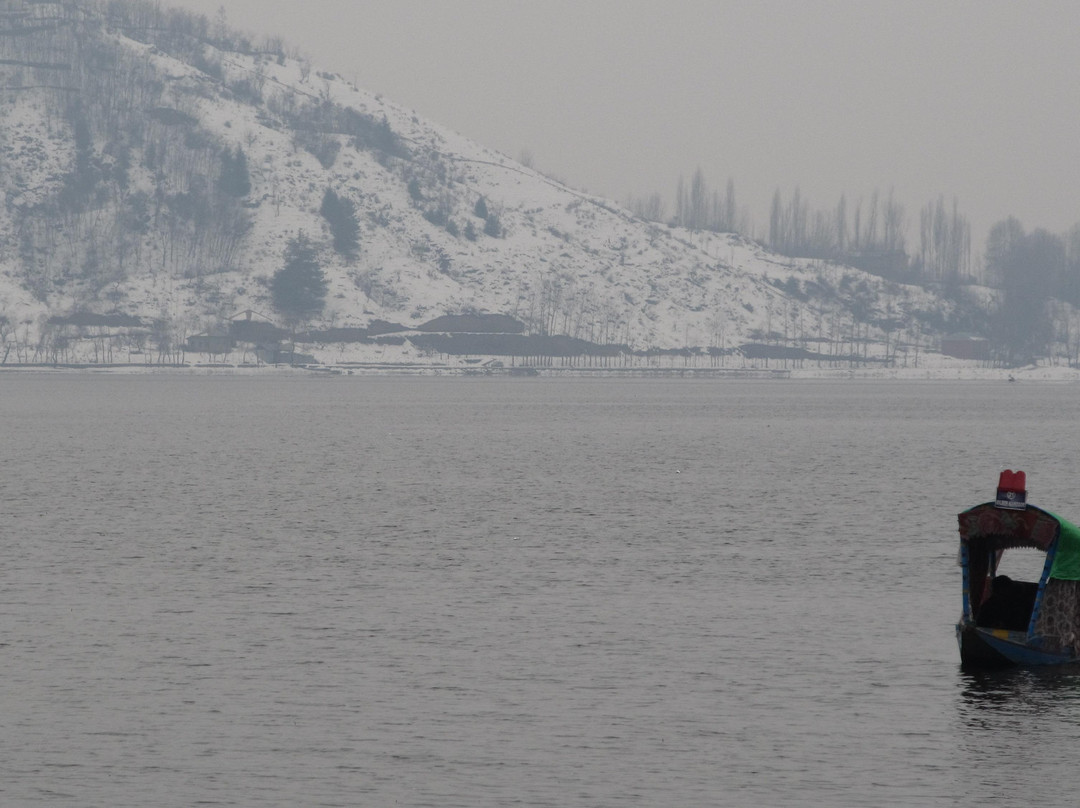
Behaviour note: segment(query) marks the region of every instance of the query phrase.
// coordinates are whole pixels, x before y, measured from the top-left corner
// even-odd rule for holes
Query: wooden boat
[[[1021,665],[1053,665],[1080,662],[1080,528],[1050,512],[1027,504],[1026,474],[1009,470],[1001,474],[996,501],[981,504],[959,514],[960,562],[963,572],[963,614],[956,628],[962,664],[965,668],[997,668]],[[1004,553],[1020,548],[1034,548],[1046,555],[1039,581],[1015,581],[997,572]]]

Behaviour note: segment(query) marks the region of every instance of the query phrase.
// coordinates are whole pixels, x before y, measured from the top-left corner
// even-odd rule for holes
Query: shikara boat
[[[1080,528],[1053,513],[1028,504],[1024,471],[1001,473],[996,500],[976,506],[959,514],[960,562],[963,573],[963,614],[956,627],[962,665],[966,668],[1000,668],[1013,666],[1052,665],[1080,662]],[[1046,555],[1039,581],[1018,581],[997,573],[1005,552],[1030,547]]]

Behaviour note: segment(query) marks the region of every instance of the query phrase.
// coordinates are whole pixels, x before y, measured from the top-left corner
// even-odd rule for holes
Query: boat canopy
[[[1049,577],[1064,580],[1080,580],[1080,528],[1055,514],[1030,505],[1021,510],[1004,509],[991,502],[977,506],[959,514],[959,528],[962,546],[966,547],[972,587],[979,590],[971,593],[975,603],[980,602],[982,583],[989,569],[992,558],[1007,549],[1027,547],[1053,554]]]
[[[1011,510],[1001,508],[991,502],[977,506],[958,515],[961,541],[971,549],[1000,550],[1023,547],[1035,548],[1047,552],[1060,533],[1063,522],[1059,517],[1032,505],[1022,510]],[[1069,525],[1073,531],[1080,532],[1075,526]]]

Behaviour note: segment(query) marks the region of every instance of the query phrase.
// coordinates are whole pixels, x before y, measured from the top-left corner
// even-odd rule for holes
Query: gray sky
[[[740,206],[749,206],[760,236],[766,233],[769,201],[779,185],[786,199],[797,185],[813,207],[832,208],[844,192],[850,209],[875,188],[894,190],[907,209],[910,249],[917,249],[919,211],[930,199],[956,197],[972,224],[978,252],[989,225],[1013,213],[1027,226],[1062,232],[1080,219],[1080,51],[1080,5],[1070,0],[949,2],[945,0],[745,0],[166,0],[212,17],[224,5],[230,26],[250,33],[278,35],[312,58],[316,68],[335,72],[516,159],[526,149],[537,167],[580,188],[621,200],[660,191],[670,204],[677,179],[700,166],[714,189],[733,177]]]

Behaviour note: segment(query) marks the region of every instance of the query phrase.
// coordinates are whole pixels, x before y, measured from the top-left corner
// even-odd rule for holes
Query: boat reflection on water
[[[980,714],[989,711],[995,715],[995,724],[1003,712],[1030,717],[1037,715],[1045,716],[1061,710],[1065,702],[1080,702],[1080,665],[1062,665],[1058,666],[1021,667],[993,670],[961,670],[959,681],[961,704],[968,723],[980,724]],[[1067,712],[1071,715],[1076,708],[1073,704]]]
[[[950,769],[956,791],[937,803],[965,807],[994,805],[1077,805],[1075,790],[1075,763],[1066,752],[1078,740],[1077,716],[1080,712],[1080,665],[1059,665],[988,670],[957,670],[954,718],[949,736],[955,747]]]

